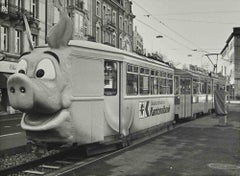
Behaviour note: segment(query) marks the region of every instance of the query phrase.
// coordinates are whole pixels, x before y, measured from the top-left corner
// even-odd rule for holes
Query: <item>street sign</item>
[[[15,72],[17,68],[17,63],[13,62],[5,61],[0,61],[0,72],[7,73],[15,73]]]

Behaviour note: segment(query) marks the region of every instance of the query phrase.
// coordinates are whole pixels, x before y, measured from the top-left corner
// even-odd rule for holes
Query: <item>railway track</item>
[[[78,147],[80,148],[73,148],[64,150],[57,153],[53,154],[43,157],[33,160],[23,163],[13,166],[6,168],[0,170],[0,174],[1,176],[8,175],[45,175],[54,171],[58,169],[60,169],[66,166],[71,164],[76,161],[79,161],[85,158],[84,152],[83,148]]]
[[[105,158],[120,154],[125,151],[149,141],[158,136],[166,132],[179,127],[187,123],[179,123],[174,126],[174,128],[171,127],[163,129],[154,134],[147,134],[144,138],[140,138],[136,140],[131,141],[131,145],[122,145],[121,141],[117,141],[114,143],[108,145],[104,145],[88,146],[71,148],[61,151],[58,153],[54,154],[31,161],[14,166],[10,167],[0,170],[0,176],[9,175],[21,175],[32,176],[43,175],[52,176],[59,175],[57,176],[68,174],[77,170],[85,166]]]

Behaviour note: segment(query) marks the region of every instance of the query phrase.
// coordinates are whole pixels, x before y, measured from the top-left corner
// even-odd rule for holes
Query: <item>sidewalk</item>
[[[175,129],[158,137],[152,141],[147,142],[144,144],[124,152],[120,155],[115,156],[111,158],[107,158],[91,165],[80,169],[75,173],[78,175],[94,175],[98,176],[102,175],[111,176],[118,176],[122,175],[127,176],[205,176],[240,176],[240,111],[230,111],[228,115],[228,124],[224,127],[219,126],[219,120],[214,114],[207,116],[182,124]]]

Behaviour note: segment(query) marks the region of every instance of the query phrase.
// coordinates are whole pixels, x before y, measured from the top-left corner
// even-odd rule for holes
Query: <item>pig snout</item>
[[[18,74],[11,75],[8,80],[7,85],[8,89],[8,93],[10,104],[13,108],[20,110],[24,112],[29,110],[33,107],[34,103],[34,95],[33,90],[31,86],[31,82],[29,78],[26,75],[17,73]]]

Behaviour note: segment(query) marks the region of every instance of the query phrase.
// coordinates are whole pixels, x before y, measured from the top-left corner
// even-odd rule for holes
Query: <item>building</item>
[[[92,34],[94,41],[129,51],[132,51],[133,45],[133,20],[135,16],[133,15],[132,10],[132,2],[128,0],[92,0]]]
[[[0,111],[10,112],[11,108],[8,100],[6,82],[7,84],[7,77],[16,71],[16,63],[20,55],[24,52],[30,50],[30,47],[23,19],[23,15],[26,15],[30,28],[32,41],[34,46],[42,45],[46,43],[46,37],[48,32],[59,20],[60,14],[57,7],[61,4],[63,10],[67,12],[69,16],[72,20],[74,25],[74,32],[72,39],[88,40],[102,43],[129,51],[133,51],[133,22],[134,16],[132,12],[132,2],[128,0],[53,0],[49,1],[45,0],[0,0],[0,79]]]
[[[92,23],[92,0],[70,0],[66,1],[62,0],[62,5],[63,3],[64,8],[68,13],[69,17],[72,19],[74,26],[74,33],[72,37],[72,39],[88,40],[92,35]],[[52,22],[52,25],[56,24],[58,22],[59,18],[59,14],[58,10],[55,6],[55,4],[50,4],[49,7],[50,8],[49,12],[53,18],[49,19],[49,22]]]
[[[135,29],[133,33],[133,52],[137,53],[141,55],[145,54],[144,53],[143,46],[143,37],[139,34],[137,30],[137,26],[135,26]]]
[[[7,93],[7,86],[6,88],[7,77],[11,74],[15,72],[16,68],[16,63],[21,53],[27,50],[29,50],[29,46],[26,33],[24,33],[25,27],[23,20],[23,14],[26,16],[31,30],[31,35],[34,45],[38,45],[38,38],[40,29],[39,26],[39,19],[38,21],[39,13],[39,0],[30,0],[26,1],[22,0],[0,0],[0,60],[0,112],[9,112],[13,113],[14,111],[9,105]]]
[[[226,44],[222,50],[221,52],[222,58],[226,63],[222,64],[224,65],[227,66],[229,70],[229,74],[228,79],[230,85],[228,88],[230,92],[230,96],[240,99],[240,27],[235,27],[226,42]],[[226,72],[226,69],[223,65],[222,68],[222,72]]]

